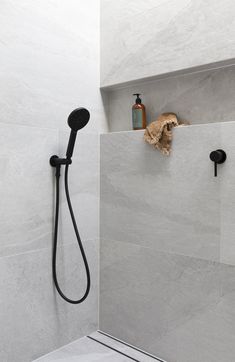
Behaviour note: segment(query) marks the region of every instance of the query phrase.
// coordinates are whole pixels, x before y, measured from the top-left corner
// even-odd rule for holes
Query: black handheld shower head
[[[88,263],[81,239],[79,233],[71,202],[69,191],[68,179],[68,175],[69,165],[73,162],[71,160],[76,139],[77,131],[83,128],[88,122],[90,118],[90,114],[88,110],[84,108],[77,108],[71,112],[68,118],[68,124],[71,130],[69,141],[66,154],[66,158],[61,158],[56,155],[50,156],[50,165],[56,169],[55,175],[56,179],[56,194],[55,217],[52,258],[52,274],[54,283],[57,291],[62,298],[69,303],[74,304],[78,304],[84,301],[87,297],[89,293],[91,284],[90,279],[90,272]],[[60,199],[59,181],[60,179],[60,170],[62,165],[65,165],[64,179],[65,187],[65,193],[70,214],[76,237],[81,254],[84,264],[86,275],[87,281],[86,285],[86,289],[82,297],[78,299],[74,300],[67,297],[63,292],[60,287],[57,277],[57,252],[58,230],[59,219]]]
[[[77,131],[85,127],[88,122],[90,118],[90,114],[88,110],[84,108],[77,108],[71,112],[68,118],[68,124],[70,128],[74,131]]]
[[[67,159],[71,159],[72,156],[75,143],[77,132],[79,130],[86,126],[90,118],[90,114],[88,110],[84,108],[78,108],[74,110],[73,110],[69,116],[68,119],[68,124],[71,129],[71,131],[68,145],[66,155]]]

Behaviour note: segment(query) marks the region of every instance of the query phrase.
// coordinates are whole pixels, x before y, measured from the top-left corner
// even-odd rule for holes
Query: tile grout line
[[[106,333],[99,330],[97,332],[109,338],[122,344],[147,356],[160,362],[167,362],[163,360],[156,357],[151,354],[140,349],[125,342]]]
[[[101,238],[101,242],[103,241],[107,243],[108,242],[119,243],[124,244],[128,244],[134,247],[142,249],[151,250],[158,253],[159,254],[167,254],[175,256],[190,258],[196,260],[205,261],[209,263],[217,264],[221,264],[231,266],[233,266],[233,264],[223,263],[219,260],[213,259],[205,259],[200,256],[189,255],[177,252],[168,251],[149,246],[146,246],[129,241],[117,240],[112,239],[108,238]]]
[[[98,343],[118,353],[119,354],[120,354],[136,362],[142,362],[138,360],[118,350],[98,340],[90,336],[87,336],[88,339],[89,337],[89,339]]]
[[[40,247],[37,249],[31,249],[16,253],[12,254],[10,254],[0,255],[0,259],[3,258],[9,258],[26,254],[34,253],[38,252],[42,252],[46,250],[51,251],[52,246],[50,245],[51,246],[46,246]],[[66,242],[57,247],[59,248],[57,249],[62,249],[74,245],[74,242]],[[90,239],[84,239],[83,241],[84,245],[86,243],[91,243],[96,241],[99,239],[92,239],[88,238]],[[26,245],[29,245],[26,243],[25,243],[21,245],[23,246]],[[34,242],[34,240],[31,241]],[[35,241],[37,240],[36,238]],[[30,244],[32,243],[28,243]],[[75,244],[76,246],[76,243]]]

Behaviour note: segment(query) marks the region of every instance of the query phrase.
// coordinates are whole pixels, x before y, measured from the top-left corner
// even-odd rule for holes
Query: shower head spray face
[[[73,110],[69,116],[68,119],[68,124],[70,128],[74,131],[77,131],[81,129],[86,126],[90,118],[90,114],[88,110],[84,108],[78,108],[74,110]]]
[[[71,129],[71,131],[68,145],[66,155],[67,159],[71,159],[72,157],[74,147],[77,133],[77,131],[81,129],[86,126],[90,118],[90,114],[88,110],[84,108],[78,108],[74,110],[73,110],[69,116],[68,119],[68,124]]]

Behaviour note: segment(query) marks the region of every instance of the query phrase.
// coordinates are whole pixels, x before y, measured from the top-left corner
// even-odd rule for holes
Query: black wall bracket
[[[60,158],[56,155],[52,155],[54,156],[51,156],[49,162],[51,166],[56,168],[56,174],[55,172],[56,178],[58,178],[60,177],[60,173],[61,165],[68,165],[72,163],[72,160],[69,158]]]
[[[60,158],[56,155],[55,155],[51,156],[51,157],[49,161],[51,166],[54,167],[60,166],[63,165],[71,164],[72,162],[73,161],[69,158]]]
[[[225,151],[221,149],[217,149],[217,150],[211,152],[209,156],[212,162],[213,160],[214,164],[214,176],[217,177],[217,165],[220,164],[224,163],[226,160],[227,156]]]

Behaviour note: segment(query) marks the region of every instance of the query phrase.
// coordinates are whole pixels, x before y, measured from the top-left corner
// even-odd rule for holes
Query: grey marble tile
[[[97,290],[98,260],[98,241],[91,241],[84,244],[91,270],[92,285],[90,294],[85,302],[79,305],[71,305],[62,300],[56,291],[53,285],[51,271],[51,249],[45,249],[7,257],[0,258],[0,271],[1,275],[0,286],[1,291],[0,302],[0,322],[2,327],[0,333],[1,346],[0,353],[0,360],[6,362],[28,362],[64,345],[97,329],[97,321],[98,295]],[[67,245],[58,250],[58,278],[63,291],[72,298],[76,298],[83,293],[85,286],[85,272],[77,245]]]
[[[235,341],[234,326],[234,317],[233,308],[235,297],[234,299],[234,291],[232,294],[223,296],[218,304],[205,313],[189,321],[185,326],[178,329],[173,336],[177,342],[177,360],[184,362],[197,362],[198,360],[212,362],[216,360],[228,362],[232,361],[234,358],[234,345]],[[180,342],[184,339],[184,347]]]
[[[92,239],[98,239],[98,150],[99,146],[95,138],[98,133],[106,130],[106,119],[99,87],[99,2],[94,1],[70,0],[69,5],[64,2],[50,1],[31,2],[25,1],[20,3],[14,0],[9,2],[1,2],[0,7],[1,32],[0,37],[0,74],[1,78],[0,101],[0,164],[1,168],[0,189],[1,206],[0,211],[0,256],[6,256],[0,259],[1,280],[0,311],[1,333],[0,360],[6,362],[29,362],[35,358],[96,329],[97,325],[97,280],[98,245]],[[75,161],[70,176],[72,199],[82,239],[86,241],[86,245],[91,263],[93,288],[90,297],[82,306],[66,305],[53,290],[51,278],[51,256],[53,208],[53,173],[48,161],[51,154],[58,154],[64,144],[61,134],[68,131],[67,118],[72,109],[80,106],[87,107],[91,113],[91,120],[78,138],[83,151],[77,166]],[[75,266],[80,262],[71,223],[63,203],[60,221],[60,245],[65,244],[65,254],[61,254],[59,273],[66,292],[75,297],[83,286],[84,272]],[[77,22],[78,10],[80,18]],[[58,130],[62,131],[58,138]]]
[[[235,284],[235,271],[234,266],[229,266],[215,262],[161,252],[128,243],[117,242],[105,240],[101,245],[101,284],[100,307],[100,326],[101,330],[147,351],[167,361],[186,362],[206,361],[211,362],[217,359],[222,362],[231,362],[235,352],[234,348],[235,342],[234,326],[235,318],[233,311]]]
[[[53,193],[52,172],[49,162],[49,156],[58,152],[58,133],[54,130],[16,125],[12,125],[0,124],[0,139],[1,149],[0,162],[1,168],[0,193],[1,202],[0,217],[0,227],[1,231],[0,242],[0,255],[8,255],[50,246],[52,237]]]
[[[145,82],[108,92],[109,98],[109,105],[104,105],[107,109],[109,122],[109,127],[110,131],[124,131],[132,129],[132,120],[131,109],[135,99],[132,94],[137,92],[142,93],[142,100],[146,107],[148,124],[157,119],[158,115],[164,112],[173,112],[177,114],[180,119],[186,119],[192,124],[203,124],[207,123],[233,121],[235,118],[235,113],[233,105],[233,101],[235,86],[235,66],[231,66],[225,68],[198,73],[179,76],[161,80]]]
[[[51,353],[50,354],[36,360],[34,362],[38,361],[39,362],[74,362],[79,360],[79,362],[108,362],[112,361],[117,362],[129,362],[130,359],[119,354],[91,340],[86,337],[74,342],[69,345],[65,346],[59,350]]]
[[[8,3],[0,3],[0,21],[2,25],[2,30],[0,36],[1,73],[0,105],[1,111],[0,121],[8,124],[13,123],[35,126],[40,125],[49,128],[67,129],[66,119],[71,110],[79,106],[84,106],[90,109],[97,117],[86,127],[91,131],[95,132],[105,129],[104,115],[99,87],[99,3],[92,0],[86,2],[71,0],[68,7],[64,2],[59,4],[53,0],[49,2],[43,1],[39,4],[33,4],[29,2],[20,3],[14,0]],[[77,20],[77,15],[78,9],[80,16],[79,24]]]
[[[235,351],[234,316],[233,310],[235,277],[234,260],[235,250],[233,241],[234,229],[234,170],[235,148],[232,135],[235,129],[235,122],[226,122],[222,124],[211,124],[200,126],[181,127],[174,130],[174,135],[172,155],[166,158],[143,142],[143,132],[126,132],[101,136],[101,235],[104,239],[101,245],[101,286],[100,309],[100,328],[117,337],[146,350],[168,361],[187,362],[205,361],[211,362],[217,359],[224,362],[232,362]],[[213,177],[213,165],[209,159],[210,150],[222,148],[227,152],[227,161],[218,167],[218,178]]]
[[[180,127],[174,130],[173,150],[170,157],[164,156],[143,141],[143,131],[116,133],[101,136],[101,237],[110,240],[128,241],[137,244],[168,252],[198,257],[211,260],[219,260],[220,254],[220,188],[224,179],[221,168],[217,179],[213,175],[213,164],[209,159],[209,153],[214,149],[226,147],[221,137],[221,124]],[[235,124],[231,123],[230,128],[235,130]]]
[[[227,154],[227,158],[226,162],[222,165],[223,167],[221,170],[220,176],[222,180],[220,188],[220,198],[221,202],[220,215],[220,226],[221,230],[220,235],[220,261],[224,263],[235,265],[235,245],[233,241],[235,233],[234,219],[235,197],[235,185],[234,181],[235,175],[235,145],[233,141],[233,137],[234,131],[233,122],[227,123],[221,127],[221,135],[222,143]]]
[[[2,206],[0,216],[1,235],[0,240],[0,255],[9,255],[50,246],[52,241],[52,226],[54,202],[53,198],[55,185],[54,171],[49,164],[49,157],[53,154],[65,155],[66,150],[65,139],[58,137],[58,131],[24,126],[14,126],[14,133],[11,125],[0,124],[1,155],[0,160],[2,172],[0,194]],[[74,160],[69,172],[69,181],[73,204],[82,238],[91,240],[98,238],[99,220],[99,150],[98,135],[78,135],[78,144],[74,153]],[[60,183],[61,196],[60,231],[60,242],[65,243],[75,240],[74,234],[64,195],[63,171]],[[69,130],[66,136],[66,145],[68,140]],[[57,149],[60,142],[60,150]]]
[[[99,140],[99,136],[95,134],[78,133],[71,166],[69,172],[69,183],[70,193],[72,197],[72,203],[79,228],[80,234],[83,240],[98,239],[99,235],[99,163],[100,159]],[[66,240],[73,240],[75,236],[72,227],[71,220],[66,201],[64,189],[64,168],[61,173],[61,213],[60,222],[61,242],[66,242]],[[67,147],[69,135],[69,131],[65,133],[60,132],[60,147],[59,154],[64,157]]]
[[[123,0],[117,2],[102,0],[101,5],[101,86],[108,86],[129,81],[203,65],[224,60],[232,60],[235,55],[235,44],[232,36],[235,25],[233,19],[234,3],[230,0],[218,3],[215,8],[213,0],[205,2],[201,1],[183,0],[174,1],[163,0],[159,1],[151,0],[147,2],[143,0],[139,0],[137,5],[134,0],[127,2]]]

